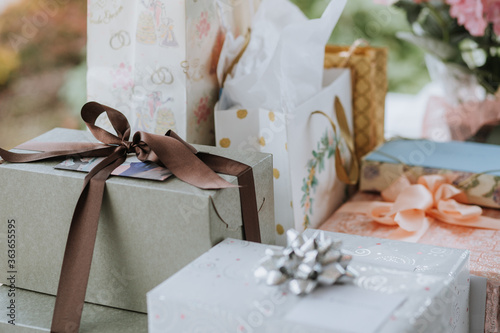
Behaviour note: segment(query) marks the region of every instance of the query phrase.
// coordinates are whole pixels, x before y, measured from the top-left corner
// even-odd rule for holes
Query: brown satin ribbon
[[[151,161],[167,168],[177,177],[185,182],[202,189],[219,189],[237,187],[218,176],[216,172],[238,177],[244,233],[245,240],[260,242],[260,234],[253,172],[251,167],[236,161],[215,155],[199,152],[170,130],[165,136],[139,132],[135,133],[132,141],[128,141],[131,131],[129,123],[123,114],[116,110],[95,102],[89,102],[82,107],[82,117],[90,131],[101,143],[26,143],[16,148],[42,151],[39,153],[19,154],[0,149],[0,157],[9,162],[20,163],[38,161],[63,156],[74,155],[105,158],[86,175],[83,188],[75,208],[69,231],[61,272],[52,322],[51,332],[76,332],[79,328],[88,281],[105,184],[112,171],[126,160],[128,153],[135,153],[140,161]],[[117,135],[112,134],[95,125],[96,118],[105,111]]]

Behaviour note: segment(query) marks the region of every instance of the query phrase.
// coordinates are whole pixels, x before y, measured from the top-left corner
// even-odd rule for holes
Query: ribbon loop
[[[392,211],[395,213],[396,212],[408,210],[420,210],[424,211],[434,206],[434,202],[433,197],[431,192],[423,185],[418,184],[416,185],[411,185],[401,191],[393,205]]]
[[[120,112],[110,107],[94,102],[88,102],[82,107],[81,116],[85,123],[96,139],[106,144],[120,145],[124,141],[128,141],[130,136],[131,129],[126,117]],[[102,113],[106,113],[111,124],[117,134],[117,136],[95,125],[96,120]]]
[[[404,175],[385,190],[381,194],[384,199],[392,202],[362,202],[358,201],[345,204],[338,211],[346,213],[361,213],[369,216],[372,220],[385,225],[396,225],[400,228],[391,233],[390,238],[409,241],[416,241],[426,232],[432,219],[449,224],[479,228],[500,230],[500,219],[490,218],[482,215],[482,208],[478,206],[465,204],[467,201],[465,193],[450,184],[450,179],[441,175],[432,175],[422,176],[418,179],[417,184],[411,184],[407,177]]]
[[[394,214],[391,214],[392,207],[392,203],[379,202],[381,203],[372,204],[368,210],[371,218],[376,221],[382,224],[391,225],[397,225],[397,224],[393,217]]]
[[[398,188],[399,192],[391,208],[391,213],[396,213],[394,221],[403,229],[410,231],[415,231],[420,230],[424,220],[428,216],[443,222],[460,225],[464,225],[481,228],[487,225],[491,226],[492,219],[482,216],[482,210],[479,206],[471,205],[467,205],[459,202],[466,202],[466,195],[460,190],[449,183],[449,179],[441,175],[427,175],[419,177],[416,185],[411,185],[408,180],[395,182],[394,186]],[[391,193],[395,192],[391,185],[386,191]],[[500,229],[500,220],[498,220],[495,229]],[[383,191],[381,196],[385,197]]]
[[[425,211],[416,209],[407,210],[401,211],[395,214],[394,220],[402,229],[410,232],[414,232],[420,230],[425,224],[424,222],[426,219]]]
[[[440,200],[438,204],[437,210],[444,216],[449,216],[453,218],[458,221],[469,221],[478,218],[482,215],[482,208],[478,206],[474,205],[469,205],[461,204],[455,200],[451,199],[449,200]]]

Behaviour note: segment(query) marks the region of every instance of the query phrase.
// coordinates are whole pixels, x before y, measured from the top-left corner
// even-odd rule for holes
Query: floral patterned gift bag
[[[352,111],[350,71],[346,69],[327,69],[325,73],[325,87],[316,95],[296,108],[293,114],[287,114],[281,110],[257,109],[238,109],[216,110],[216,123],[217,143],[219,147],[260,151],[273,154],[276,232],[277,244],[286,243],[286,230],[293,228],[301,230],[306,228],[319,226],[344,201],[345,185],[336,175],[336,154],[338,149],[344,161],[349,159],[349,151],[341,135],[341,126],[336,116],[336,112],[344,111],[348,129],[352,134]]]
[[[189,142],[204,144],[214,144],[213,108],[218,96],[218,85],[216,75],[216,66],[226,31],[230,31],[235,35],[246,32],[252,15],[259,1],[253,0],[186,0],[182,1],[160,0],[114,0],[110,1],[88,0],[88,77],[87,84],[88,100],[94,100],[118,109],[131,121],[132,131],[140,130],[163,135],[168,129],[173,129]],[[102,118],[100,125],[110,127],[106,118]]]

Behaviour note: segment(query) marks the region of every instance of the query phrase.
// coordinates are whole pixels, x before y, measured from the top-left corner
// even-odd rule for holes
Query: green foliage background
[[[350,45],[357,39],[362,38],[374,46],[384,46],[389,48],[389,63],[388,67],[389,85],[389,91],[405,93],[416,93],[430,80],[425,66],[423,53],[420,49],[409,43],[395,37],[396,32],[403,31],[410,31],[404,12],[398,8],[375,4],[372,0],[348,0],[346,7],[330,39],[330,43],[342,45]],[[309,18],[319,17],[328,4],[330,0],[290,0],[299,6]]]

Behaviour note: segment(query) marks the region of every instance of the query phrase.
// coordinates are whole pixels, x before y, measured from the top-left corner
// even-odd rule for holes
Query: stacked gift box
[[[0,220],[9,221],[0,241],[9,249],[0,253],[1,282],[0,303],[12,314],[0,320],[0,331],[127,332],[439,332],[498,331],[500,280],[497,238],[500,226],[499,159],[500,148],[459,142],[442,143],[420,140],[392,140],[383,144],[387,49],[360,45],[324,47],[345,6],[345,0],[330,3],[321,18],[309,20],[286,0],[264,1],[250,23],[259,1],[250,0],[237,3],[182,1],[172,5],[163,0],[127,6],[89,1],[89,80],[89,97],[105,104],[90,102],[82,108],[82,117],[90,131],[55,129],[9,151],[0,150],[4,162],[0,166]],[[216,147],[192,145],[183,140],[195,143],[216,143]],[[348,199],[350,193],[359,179],[359,192]]]
[[[210,191],[198,189],[178,179],[172,179],[165,182],[121,177],[115,177],[107,182],[88,284],[87,302],[146,313],[145,293],[207,250],[213,245],[227,237],[242,238],[244,234],[238,187]],[[72,214],[85,173],[53,169],[61,160],[23,164],[9,163],[2,164],[1,185],[2,219],[15,221],[15,257],[10,268],[11,253],[6,251],[2,255],[2,269],[7,272],[12,271],[15,278],[14,287],[55,296]],[[221,154],[226,158],[239,159],[251,167],[255,178],[256,200],[259,204],[258,216],[262,243],[274,243],[273,230],[272,161],[269,155],[258,153],[251,154],[234,151],[225,151]],[[76,130],[55,129],[33,140],[30,144],[58,142],[95,142],[90,133]],[[212,147],[200,146],[201,150],[210,154],[220,154],[220,150]],[[23,191],[18,187],[26,182],[32,186],[31,191]],[[227,181],[237,184],[236,177],[226,176]],[[2,282],[9,284],[9,275],[5,275]]]
[[[2,252],[2,270],[10,273],[0,279],[11,289],[2,289],[2,303],[17,302],[12,318],[2,318],[2,332],[8,329],[46,331],[51,328],[52,308],[63,317],[63,324],[54,324],[56,315],[52,321],[52,331],[108,332],[115,331],[146,332],[146,292],[220,241],[228,237],[259,240],[265,243],[273,243],[274,213],[271,155],[225,151],[206,146],[184,147],[212,162],[212,168],[223,171],[216,183],[228,182],[221,187],[213,184],[200,189],[173,177],[163,182],[171,174],[162,164],[153,166],[154,152],[141,160],[129,156],[113,173],[129,177],[114,177],[105,183],[105,190],[96,190],[96,178],[84,182],[85,174],[74,170],[96,172],[94,160],[104,154],[81,153],[95,142],[103,141],[108,147],[126,142],[125,154],[133,144],[132,133],[138,130],[162,135],[172,128],[191,143],[213,143],[213,107],[218,95],[216,72],[217,62],[226,33],[235,37],[246,32],[259,1],[245,1],[240,5],[211,1],[181,1],[174,3],[161,0],[152,2],[116,3],[88,2],[88,97],[118,108],[129,118],[117,126],[115,117],[106,112],[90,126],[100,126],[118,134],[109,141],[93,137],[89,132],[55,129],[33,140],[15,153],[55,150],[56,159],[36,158],[36,162],[23,160],[1,165],[2,219],[9,221],[9,234],[2,234],[2,244],[9,245],[9,251]],[[179,171],[196,174],[191,161],[180,167]],[[81,325],[75,314],[81,311],[84,306]],[[80,254],[84,251],[89,262],[82,263]],[[198,174],[198,181],[204,183],[206,174]],[[131,133],[122,126],[129,120]],[[90,220],[95,222],[94,231],[89,230]],[[64,148],[48,147],[52,144],[63,144]],[[76,141],[78,148],[67,150]],[[66,160],[64,155],[76,155]],[[82,306],[83,296],[88,304]],[[243,191],[237,184],[247,187]],[[61,169],[53,168],[60,163]]]
[[[16,288],[14,298],[8,295],[12,293],[9,286],[0,286],[0,303],[3,309],[8,309],[7,315],[0,322],[1,331],[7,333],[28,332],[48,332],[50,327],[55,300],[55,297],[41,293]],[[82,332],[127,332],[134,333],[147,331],[147,317],[145,314],[132,311],[128,311],[94,304],[86,304],[80,328]],[[67,331],[74,333],[77,329],[76,325],[69,325]],[[15,311],[11,312],[12,306],[11,299],[15,299]]]

